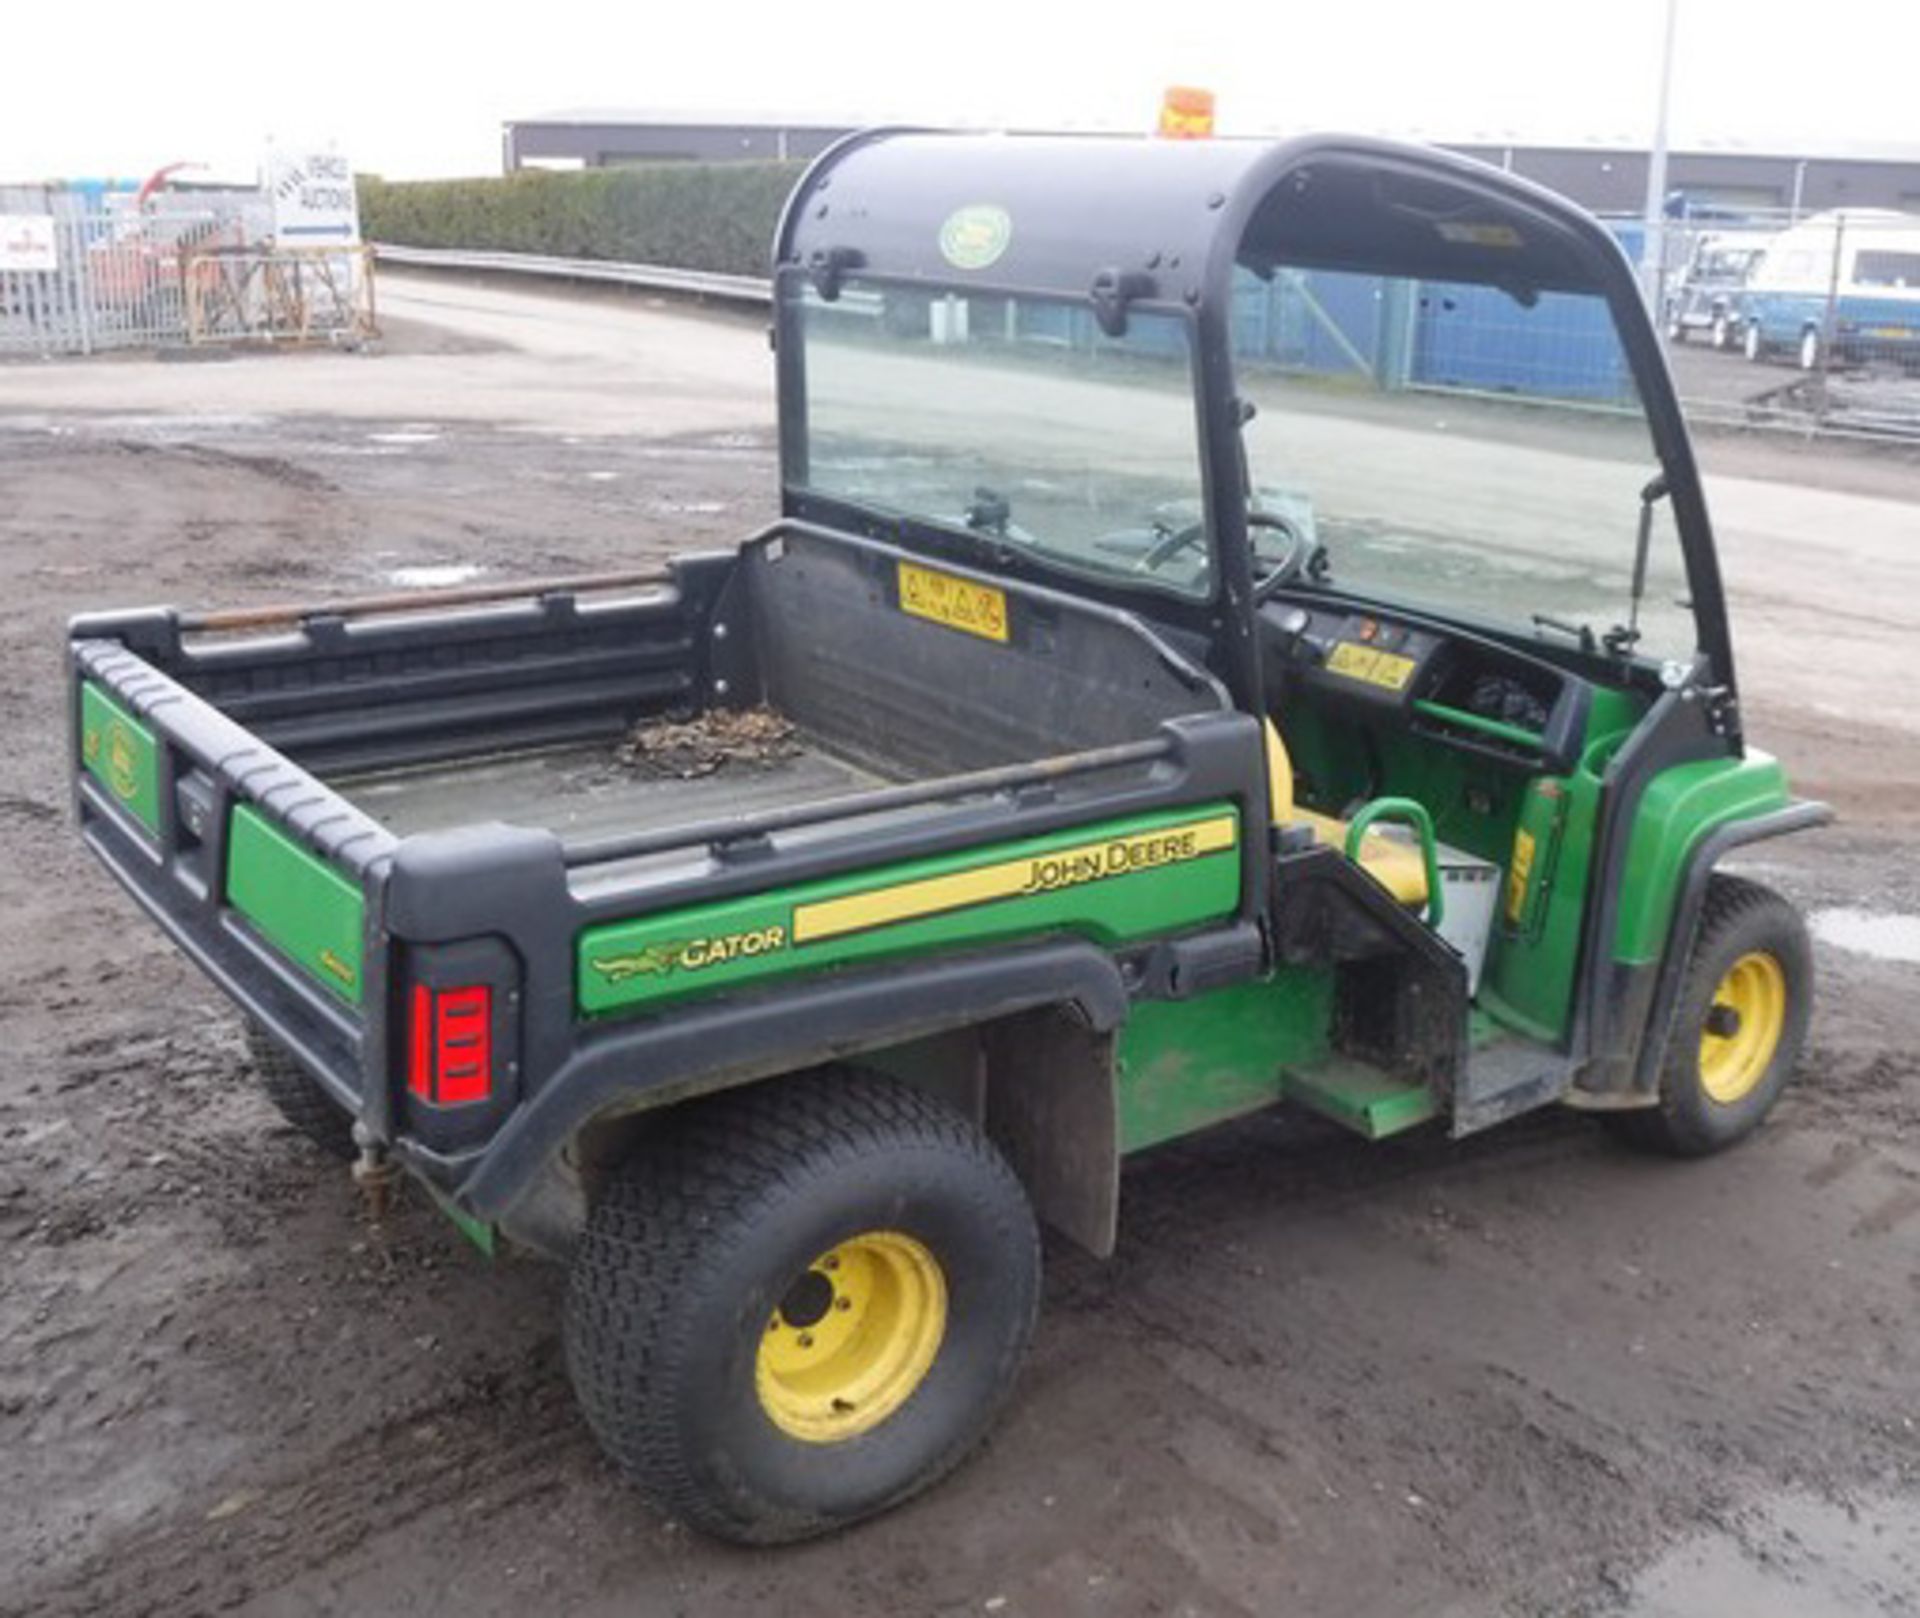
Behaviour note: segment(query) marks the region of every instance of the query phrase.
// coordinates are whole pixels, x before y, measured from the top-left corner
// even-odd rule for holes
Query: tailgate
[[[242,1007],[308,1067],[344,1106],[359,1112],[362,1096],[381,1108],[384,1071],[384,948],[368,921],[373,896],[396,844],[390,833],[211,705],[114,640],[71,641],[75,808],[84,840],[155,921]]]

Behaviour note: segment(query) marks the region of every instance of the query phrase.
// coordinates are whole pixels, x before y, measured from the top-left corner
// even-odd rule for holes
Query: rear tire
[[[1709,328],[1709,339],[1712,350],[1724,352],[1731,346],[1733,338],[1728,318],[1724,313],[1714,315]]]
[[[1822,347],[1820,335],[1816,330],[1808,329],[1802,333],[1797,353],[1798,365],[1802,372],[1811,373],[1819,369],[1822,355]]]
[[[251,1065],[264,1092],[283,1118],[308,1140],[331,1157],[350,1161],[358,1155],[352,1135],[352,1119],[306,1070],[255,1023],[246,1024],[246,1037]]]
[[[1749,321],[1746,325],[1743,333],[1742,346],[1745,359],[1752,363],[1762,362],[1767,356],[1767,346],[1757,322]]]
[[[756,1085],[683,1106],[604,1185],[573,1263],[564,1322],[570,1373],[587,1422],[614,1463],[662,1510],[717,1538],[772,1544],[818,1535],[890,1507],[938,1480],[976,1444],[1011,1387],[1031,1335],[1039,1297],[1040,1255],[1033,1215],[1012,1169],[970,1122],[941,1102],[890,1078],[835,1071]]]
[[[1635,1145],[1677,1156],[1703,1156],[1723,1149],[1750,1135],[1773,1108],[1797,1064],[1809,1023],[1813,986],[1812,952],[1804,922],[1792,905],[1772,890],[1735,876],[1711,876],[1697,939],[1685,972],[1655,1108],[1606,1116],[1611,1128]]]

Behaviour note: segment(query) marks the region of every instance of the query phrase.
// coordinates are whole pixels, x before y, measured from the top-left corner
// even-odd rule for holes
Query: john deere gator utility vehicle
[[[718,1536],[774,1542],[846,1524],[926,1487],[977,1441],[1015,1379],[1041,1291],[1036,1220],[1100,1255],[1116,1245],[1123,1158],[1237,1115],[1288,1102],[1375,1139],[1425,1125],[1464,1134],[1550,1103],[1598,1112],[1627,1139],[1681,1155],[1726,1148],[1757,1126],[1788,1082],[1808,1021],[1811,958],[1800,920],[1780,897],[1718,868],[1739,847],[1825,819],[1744,736],[1725,603],[1702,487],[1655,333],[1615,240],[1575,206],[1507,174],[1428,150],[1359,139],[1174,142],[873,132],[834,147],[799,184],[778,235],[774,271],[783,517],[733,550],[629,574],[261,612],[114,611],[72,625],[74,775],[81,834],[146,911],[240,1006],[268,1089],[294,1121],[372,1176],[406,1169],[483,1245],[500,1234],[571,1262],[566,1355],[587,1419],[613,1458],[665,1509]],[[614,744],[638,723],[767,709],[796,739],[777,756],[685,778],[624,770]]]

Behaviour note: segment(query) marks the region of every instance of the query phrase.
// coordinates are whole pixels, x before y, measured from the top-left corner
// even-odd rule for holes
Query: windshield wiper
[[[1578,643],[1582,651],[1591,654],[1598,650],[1598,642],[1592,628],[1585,624],[1575,624],[1548,614],[1534,613],[1531,619],[1536,628],[1543,630],[1550,629],[1571,637]]]
[[[973,531],[1007,539],[1011,516],[1011,504],[1008,497],[986,486],[976,486],[973,500],[966,508],[964,514],[965,527]]]

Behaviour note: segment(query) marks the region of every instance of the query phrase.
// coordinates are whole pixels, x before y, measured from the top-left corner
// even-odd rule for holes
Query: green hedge
[[[521,252],[649,263],[764,277],[768,272],[772,240],[782,204],[805,166],[801,164],[738,162],[719,164],[676,163],[574,172],[525,171],[493,179],[399,182],[362,177],[359,192],[363,234],[369,241],[399,245]]]

